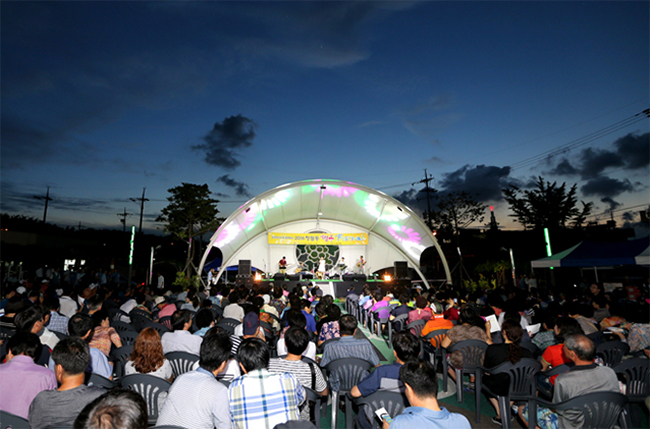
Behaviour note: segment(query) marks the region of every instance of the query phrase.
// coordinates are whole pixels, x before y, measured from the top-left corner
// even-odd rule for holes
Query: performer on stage
[[[279,272],[280,274],[284,274],[286,273],[287,261],[285,256],[283,256],[281,260],[279,262]]]
[[[364,274],[365,264],[366,266],[366,259],[365,261],[363,255],[361,255],[359,260],[358,260],[356,265],[357,269],[357,274]]]
[[[318,270],[317,274],[320,279],[323,279],[324,277],[325,272],[326,268],[326,262],[324,258],[325,257],[321,257],[319,263]]]

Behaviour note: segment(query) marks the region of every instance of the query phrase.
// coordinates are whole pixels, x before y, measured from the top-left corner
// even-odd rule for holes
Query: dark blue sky
[[[422,179],[426,167],[441,191],[464,190],[495,206],[502,225],[513,228],[499,190],[511,183],[525,184],[537,176],[579,185],[581,199],[594,202],[601,221],[610,207],[619,221],[648,205],[648,119],[633,116],[649,107],[649,2],[72,2],[2,2],[2,83],[1,211],[42,217],[42,202],[32,197],[52,190],[48,221],[71,225],[119,227],[118,212],[138,213],[139,207],[129,200],[147,187],[146,228],[157,228],[153,220],[166,203],[167,189],[184,182],[209,184],[220,200],[221,214],[228,215],[250,197],[284,183],[311,178],[336,178],[413,198],[411,183]],[[137,215],[126,222],[137,224]]]

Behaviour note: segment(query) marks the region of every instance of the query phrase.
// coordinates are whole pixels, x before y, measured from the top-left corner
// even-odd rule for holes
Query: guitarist
[[[358,260],[356,265],[357,269],[357,274],[363,274],[364,272],[365,266],[367,261],[365,260],[364,259],[363,255],[361,255],[359,260]]]
[[[281,260],[279,262],[279,272],[280,274],[284,274],[286,273],[287,261],[285,256],[283,256]]]

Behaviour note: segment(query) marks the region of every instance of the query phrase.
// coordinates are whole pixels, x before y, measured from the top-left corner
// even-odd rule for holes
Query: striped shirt
[[[351,336],[343,336],[340,340],[326,345],[324,351],[320,365],[325,368],[331,362],[339,359],[354,358],[362,359],[368,361],[374,366],[379,365],[379,359],[371,343],[366,339],[357,339]],[[340,384],[336,373],[332,373],[330,377],[330,384],[333,390],[338,390]],[[369,374],[366,371],[361,377],[364,378]]]
[[[291,361],[280,358],[275,358],[270,360],[268,368],[269,372],[274,373],[292,373],[302,386],[315,390],[317,392],[321,392],[326,389],[327,385],[320,369],[314,363],[315,385],[312,384],[312,374],[309,363],[298,360],[299,361]]]
[[[272,373],[264,369],[250,371],[250,372],[234,380],[229,387],[229,397],[232,426],[236,429],[272,429],[277,425],[292,420],[300,420],[299,405],[304,402],[306,395],[304,390],[294,375],[287,373],[278,374]]]
[[[231,423],[230,414],[227,400],[228,390],[223,384],[216,380],[213,374],[203,368],[183,374],[172,384],[157,421],[157,425],[173,425],[195,429],[211,429],[215,427],[219,429],[231,429]]]

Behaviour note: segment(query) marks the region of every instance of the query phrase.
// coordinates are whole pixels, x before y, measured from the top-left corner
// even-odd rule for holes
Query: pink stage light
[[[395,224],[391,224],[388,228],[388,232],[397,240],[401,242],[408,241],[416,244],[420,243],[421,239],[420,234],[412,228],[402,226]]]
[[[316,185],[311,185],[315,191],[319,191],[322,186],[326,187],[323,190],[322,195],[325,196],[325,195],[339,197],[348,197],[354,195],[354,193],[358,191],[358,189],[352,187],[332,185],[328,185],[325,181],[323,185]]]

